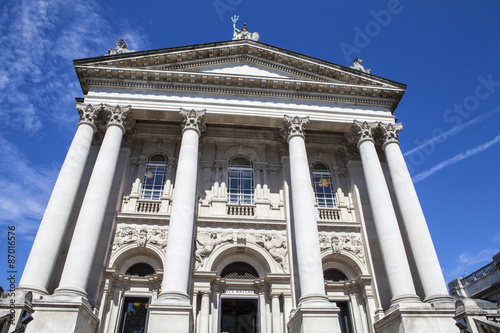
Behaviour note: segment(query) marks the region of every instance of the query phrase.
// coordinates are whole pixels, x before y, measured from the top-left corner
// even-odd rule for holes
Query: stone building
[[[492,258],[492,262],[482,267],[473,273],[461,278],[454,279],[448,283],[450,293],[456,301],[456,309],[455,318],[460,331],[464,333],[500,333],[500,253],[496,253]]]
[[[369,73],[358,60],[349,68],[248,39],[135,52],[128,51],[124,42],[105,56],[75,60],[74,65],[85,98],[77,98],[76,108],[81,118],[49,202],[18,289],[32,292],[33,321],[27,325],[27,332],[194,332],[198,333],[233,332],[458,332],[453,320],[454,306],[445,284],[427,225],[398,143],[399,125],[393,114],[407,86]]]

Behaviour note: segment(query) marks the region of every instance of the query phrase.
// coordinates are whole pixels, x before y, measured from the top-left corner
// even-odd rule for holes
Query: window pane
[[[121,319],[120,324],[120,333],[143,333],[145,332],[147,316],[148,312],[149,298],[130,297],[126,297],[123,304]]]
[[[254,190],[254,181],[253,179],[254,175],[252,163],[247,157],[241,156],[237,156],[230,160],[228,171],[228,198],[230,203],[253,204]]]
[[[157,153],[152,155],[149,159],[146,168],[142,185],[141,194],[140,198],[146,200],[160,200],[163,194],[163,188],[165,181],[166,170],[166,166],[167,160],[165,155]]]
[[[335,201],[333,188],[332,183],[332,178],[327,166],[322,163],[315,163],[313,166],[312,180],[316,198],[319,207],[335,208]]]

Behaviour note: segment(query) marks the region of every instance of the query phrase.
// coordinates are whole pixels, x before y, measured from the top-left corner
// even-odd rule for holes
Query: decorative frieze
[[[195,261],[196,259],[195,267],[197,269],[203,265],[207,257],[218,247],[224,244],[230,243],[240,246],[244,246],[248,244],[253,244],[257,245],[269,253],[269,254],[276,262],[282,270],[286,272],[288,269],[288,262],[287,258],[288,248],[285,236],[280,234],[270,235],[271,234],[251,233],[243,233],[229,230],[227,231],[204,231],[197,234],[196,240]]]
[[[121,226],[117,227],[112,245],[112,251],[115,252],[120,248],[128,244],[136,244],[137,247],[145,247],[149,243],[157,246],[163,249],[167,246],[167,239],[168,229],[165,227],[158,227],[154,228],[145,226],[139,226],[134,225],[130,226]]]
[[[285,237],[281,235],[264,235],[257,239],[256,238],[256,243],[262,247],[269,252],[269,253],[273,258],[281,267],[284,271],[287,270],[288,266],[286,258],[286,255],[288,251]]]
[[[319,238],[321,251],[331,250],[335,253],[339,254],[345,251],[350,252],[356,256],[363,261],[365,257],[361,237],[355,234],[340,232],[342,233],[320,233]]]

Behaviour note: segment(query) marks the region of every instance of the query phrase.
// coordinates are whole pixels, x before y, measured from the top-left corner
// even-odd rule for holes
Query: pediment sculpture
[[[250,39],[258,42],[260,39],[258,32],[254,32],[252,33],[247,30],[246,23],[244,23],[242,30],[237,29],[236,27],[236,23],[239,17],[235,15],[231,18],[233,23],[233,40]]]

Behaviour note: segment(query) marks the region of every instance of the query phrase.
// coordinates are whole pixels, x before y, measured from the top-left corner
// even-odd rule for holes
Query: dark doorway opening
[[[353,333],[353,329],[351,319],[349,308],[349,304],[348,302],[336,301],[337,306],[340,308],[339,319],[342,333]]]
[[[235,299],[221,298],[221,318],[220,333],[258,333],[257,325],[258,303],[258,299]]]

